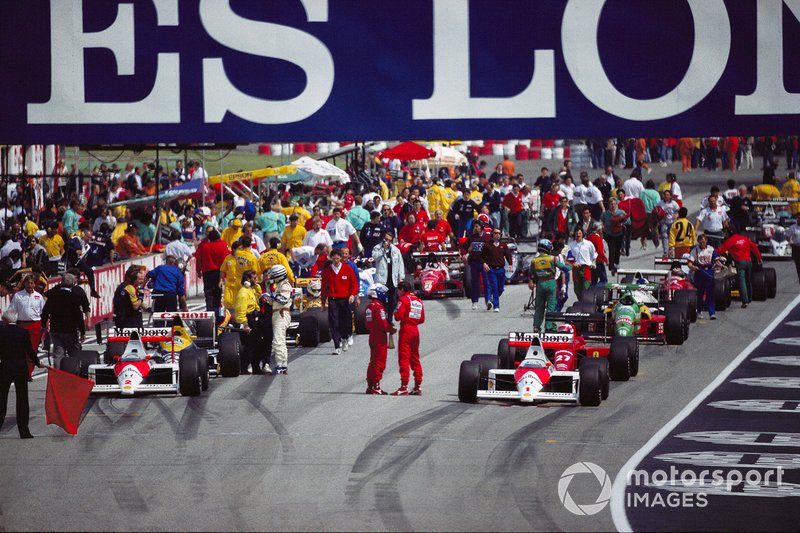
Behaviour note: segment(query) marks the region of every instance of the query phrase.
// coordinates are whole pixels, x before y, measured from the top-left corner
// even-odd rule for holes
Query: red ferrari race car
[[[459,252],[453,251],[439,251],[437,252],[413,252],[412,257],[419,266],[413,274],[414,292],[420,298],[452,297],[465,297],[464,274],[465,263]]]
[[[475,354],[470,361],[463,361],[460,367],[458,393],[459,401],[467,403],[475,403],[480,399],[511,401],[527,403],[551,401],[575,403],[585,406],[597,406],[608,396],[609,388],[608,362],[606,358],[584,357],[578,364],[575,358],[564,358],[554,363],[555,353],[548,354],[545,344],[568,345],[573,335],[567,334],[549,339],[546,337],[556,334],[512,333],[509,338],[524,340],[528,345],[524,358],[517,364],[508,358],[501,364],[499,356],[492,354]]]

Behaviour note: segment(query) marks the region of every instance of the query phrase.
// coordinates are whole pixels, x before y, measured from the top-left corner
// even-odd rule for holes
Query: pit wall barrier
[[[123,260],[94,269],[97,288],[100,298],[89,298],[91,308],[89,321],[91,326],[105,319],[111,319],[113,315],[113,297],[115,289],[123,280],[125,272],[130,265],[135,264],[142,265],[149,271],[163,263],[163,254],[144,256]],[[194,257],[186,268],[185,284],[187,298],[190,298],[203,295],[202,278],[195,272]],[[0,309],[4,310],[9,306],[11,295],[0,298]],[[61,280],[60,276],[49,279],[48,289],[58,285]],[[83,276],[81,285],[88,295],[89,289]],[[146,291],[145,304],[149,305],[149,295]]]

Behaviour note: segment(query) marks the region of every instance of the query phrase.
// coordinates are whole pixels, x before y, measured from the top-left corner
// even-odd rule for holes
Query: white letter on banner
[[[677,115],[695,106],[711,92],[721,77],[726,67],[730,51],[731,31],[724,0],[687,0],[694,18],[694,47],[691,61],[683,80],[669,93],[658,98],[643,100],[628,97],[619,92],[610,81],[603,68],[598,45],[598,26],[605,0],[570,0],[565,9],[562,24],[562,46],[566,66],[576,85],[593,104],[611,114],[629,120],[644,121],[662,119]]]
[[[203,64],[205,112],[205,121],[209,123],[220,123],[228,111],[247,121],[260,124],[282,124],[304,120],[322,108],[330,96],[334,81],[334,61],[329,49],[317,38],[303,31],[277,24],[255,21],[239,17],[230,7],[229,0],[200,0],[200,14],[203,25],[210,36],[228,48],[254,55],[281,59],[292,63],[303,69],[307,78],[306,88],[300,95],[288,100],[266,100],[247,95],[235,87],[227,78],[222,58],[205,58]],[[310,22],[326,22],[328,18],[328,0],[301,0]]]
[[[758,0],[757,5],[757,83],[755,92],[750,95],[737,95],[735,102],[735,115],[800,114],[800,94],[786,92],[784,82],[784,54],[782,8],[784,2],[796,18],[800,18],[800,0]]]
[[[90,48],[105,48],[111,50],[117,62],[117,76],[129,76],[135,74],[134,8],[133,4],[119,4],[115,22],[103,31],[92,33],[83,32],[83,0],[51,0],[51,92],[49,101],[42,104],[28,104],[28,124],[90,124],[135,123],[180,123],[180,111],[179,54],[159,54],[155,82],[150,93],[145,99],[135,102],[117,103],[105,102],[86,102],[85,91],[84,50]],[[159,16],[165,9],[165,0],[156,0]],[[177,4],[174,9],[168,10],[177,13]]]
[[[554,55],[553,50],[536,50],[534,54],[535,70],[531,82],[523,92],[508,98],[471,98],[471,86],[469,42],[470,38],[469,5],[462,0],[434,0],[434,33],[433,37],[434,51],[434,90],[430,99],[414,99],[412,103],[412,116],[414,120],[443,119],[477,119],[552,118],[556,116],[555,93]]]

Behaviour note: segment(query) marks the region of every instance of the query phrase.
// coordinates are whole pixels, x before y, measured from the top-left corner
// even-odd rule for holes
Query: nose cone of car
[[[543,386],[543,384],[535,372],[530,371],[524,374],[521,379],[518,380],[517,385],[520,396],[520,401],[524,403],[532,403],[536,394],[540,392]]]

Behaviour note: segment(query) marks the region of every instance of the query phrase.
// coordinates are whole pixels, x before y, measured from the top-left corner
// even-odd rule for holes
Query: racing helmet
[[[371,298],[379,300],[384,303],[388,303],[388,288],[383,284],[378,283],[370,286],[367,294]]]
[[[321,279],[312,279],[308,284],[306,289],[309,296],[315,298],[319,298],[321,295]]]
[[[541,239],[538,243],[537,248],[540,253],[552,254],[553,246],[552,242],[548,239]]]
[[[571,324],[563,324],[558,326],[557,331],[560,333],[566,333],[573,334],[575,333],[575,329],[573,325]]]
[[[489,216],[484,213],[482,213],[478,215],[477,220],[480,222],[484,224],[488,224],[490,221]]]
[[[286,268],[282,265],[275,265],[270,268],[268,272],[268,276],[270,283],[277,283],[286,279],[287,279],[288,275]]]
[[[629,306],[634,305],[635,305],[635,300],[632,294],[630,293],[625,293],[620,297],[619,302],[620,304]]]

